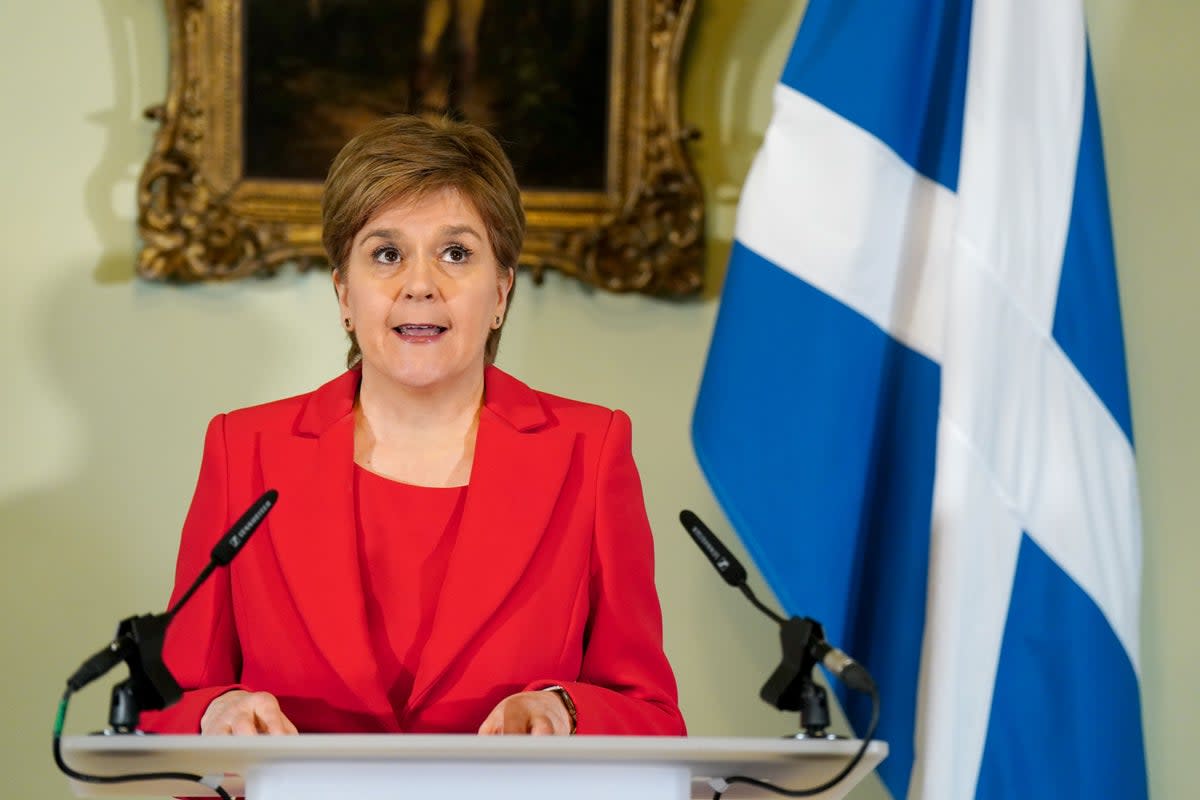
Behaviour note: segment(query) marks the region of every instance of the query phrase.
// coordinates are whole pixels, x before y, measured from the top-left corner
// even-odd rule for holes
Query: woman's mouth
[[[404,324],[393,327],[393,331],[397,333],[403,340],[410,342],[432,341],[445,332],[447,327],[431,324]]]

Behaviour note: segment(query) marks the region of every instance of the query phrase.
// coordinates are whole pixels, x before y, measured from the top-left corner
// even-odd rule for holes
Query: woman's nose
[[[414,260],[410,267],[402,272],[403,280],[401,288],[401,292],[404,297],[412,299],[425,299],[432,298],[436,291],[436,268],[430,264],[428,259],[420,258]]]

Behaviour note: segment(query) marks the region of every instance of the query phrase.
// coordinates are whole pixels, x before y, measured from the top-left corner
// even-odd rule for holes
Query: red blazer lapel
[[[354,521],[353,472],[353,404],[359,378],[358,371],[348,371],[311,394],[292,434],[263,435],[260,453],[264,484],[279,491],[279,503],[272,513],[273,529],[280,533],[269,537],[292,599],[308,627],[307,632],[361,709],[386,718],[393,714],[377,675],[374,654],[369,640]]]
[[[415,677],[408,705],[417,708],[439,679],[457,659],[470,657],[470,642],[501,604],[523,574],[545,531],[568,470],[576,435],[554,427],[535,393],[524,384],[492,367],[485,374],[485,405],[481,411],[474,460],[462,520],[443,586],[432,632]]]

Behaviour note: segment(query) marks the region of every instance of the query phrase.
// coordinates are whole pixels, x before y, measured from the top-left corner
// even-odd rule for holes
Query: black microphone
[[[138,658],[154,660],[157,656],[156,648],[161,648],[161,639],[167,625],[177,612],[216,568],[229,564],[277,501],[278,493],[273,489],[263,493],[221,538],[211,552],[211,560],[178,602],[163,615],[144,615],[124,620],[119,627],[117,636],[107,645],[85,661],[66,681],[71,692],[76,692],[105,674],[123,660],[129,661],[134,670],[134,660]],[[149,653],[135,653],[148,644]],[[155,671],[152,663],[150,671]]]
[[[720,797],[732,782],[747,783],[792,797],[811,796],[824,792],[840,782],[856,768],[872,741],[879,721],[880,703],[877,687],[866,668],[842,651],[826,642],[822,625],[812,618],[793,616],[786,619],[759,601],[747,584],[746,570],[703,522],[691,510],[681,510],[679,520],[725,581],[741,591],[755,607],[779,625],[782,660],[760,690],[760,698],[782,711],[799,711],[803,732],[797,738],[831,739],[827,731],[830,721],[826,689],[814,681],[812,674],[818,662],[850,689],[870,694],[872,701],[872,716],[858,751],[838,774],[819,786],[790,790],[741,775],[710,781]]]
[[[237,520],[229,531],[211,551],[211,558],[214,564],[221,566],[229,564],[251,535],[276,503],[278,498],[278,492],[273,489],[267,491]]]
[[[747,572],[743,566],[700,519],[692,511],[684,509],[680,513],[679,518],[684,528],[705,554],[718,572],[729,585],[739,588],[745,585],[747,578]]]
[[[221,538],[211,551],[210,562],[176,604],[165,613],[169,621],[218,566],[224,566],[230,563],[276,503],[278,498],[278,492],[273,489],[267,491],[256,500]]]
[[[786,619],[760,602],[746,583],[747,575],[746,570],[708,527],[691,510],[682,510],[679,515],[681,523],[726,582],[739,589],[756,608],[784,628],[795,623],[803,623],[804,637],[803,649],[808,649],[815,660],[820,662],[836,677],[855,690],[870,693],[875,689],[873,679],[864,667],[840,649],[834,647],[825,640],[821,626],[808,618],[796,618]]]

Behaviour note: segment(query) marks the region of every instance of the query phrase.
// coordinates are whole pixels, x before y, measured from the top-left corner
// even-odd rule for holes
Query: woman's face
[[[415,201],[399,201],[384,206],[357,232],[352,242],[344,280],[334,270],[334,281],[343,318],[349,318],[362,352],[364,379],[371,373],[411,388],[474,387],[482,372],[486,339],[504,313],[513,278],[511,269],[500,272],[483,221],[470,201],[456,190],[446,189]]]

